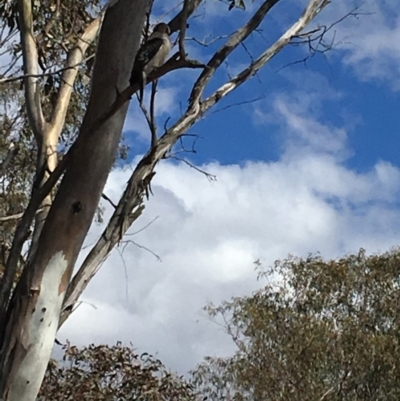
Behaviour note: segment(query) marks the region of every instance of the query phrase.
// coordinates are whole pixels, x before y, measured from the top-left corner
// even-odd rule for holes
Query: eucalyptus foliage
[[[315,400],[386,400],[400,400],[400,251],[396,249],[381,255],[366,255],[364,251],[335,260],[325,260],[319,256],[310,256],[306,258],[290,258],[276,262],[274,266],[260,274],[260,279],[266,279],[267,283],[264,288],[250,296],[233,299],[218,306],[207,305],[210,316],[223,318],[225,327],[238,348],[233,358],[207,358],[193,373],[195,382],[211,399],[308,401]]]

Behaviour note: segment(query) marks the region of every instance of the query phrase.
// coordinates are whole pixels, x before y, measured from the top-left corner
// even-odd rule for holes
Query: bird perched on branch
[[[144,88],[146,84],[147,77],[156,69],[164,64],[171,49],[171,42],[169,36],[171,32],[169,26],[164,23],[159,23],[154,28],[153,32],[143,45],[140,48],[136,56],[130,79],[130,85],[133,86],[138,83],[140,84],[140,89],[139,100],[142,101]]]

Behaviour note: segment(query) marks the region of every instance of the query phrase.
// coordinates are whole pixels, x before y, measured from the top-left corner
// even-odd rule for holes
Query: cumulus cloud
[[[400,49],[398,45],[400,38],[400,15],[397,0],[384,1],[376,0],[366,0],[361,3],[342,0],[331,4],[322,14],[317,22],[328,25],[354,10],[355,4],[360,6],[355,12],[357,16],[347,18],[334,27],[330,34],[335,37],[336,48],[335,52],[328,53],[328,57],[343,56],[343,62],[355,71],[359,79],[363,81],[378,80],[390,85],[393,90],[400,90]]]
[[[60,333],[60,339],[69,338],[73,343],[84,344],[90,342],[130,342],[142,352],[156,353],[171,368],[184,373],[207,355],[227,355],[235,348],[221,327],[211,322],[201,308],[209,301],[216,303],[234,296],[249,294],[261,285],[256,280],[253,262],[259,258],[268,265],[290,253],[300,255],[320,251],[325,257],[335,257],[347,252],[356,252],[361,245],[371,252],[385,250],[399,242],[398,220],[400,216],[397,201],[400,189],[400,170],[385,161],[380,162],[369,172],[357,173],[346,168],[333,151],[340,143],[345,147],[345,135],[338,129],[330,134],[337,137],[322,148],[312,140],[306,153],[303,145],[297,146],[297,154],[289,145],[276,162],[249,162],[244,166],[213,163],[200,167],[217,176],[217,182],[209,182],[202,174],[181,164],[163,163],[158,170],[153,186],[154,195],[147,204],[144,215],[131,230],[131,234],[152,222],[146,229],[127,238],[159,255],[161,262],[145,249],[131,244],[112,253],[83,296],[84,303],[72,316]],[[289,127],[294,126],[292,134],[307,136],[310,130],[315,129],[315,135],[324,136],[329,128],[318,122],[293,123],[295,115],[289,115],[288,108],[281,105],[276,110],[287,118]],[[130,170],[117,170],[111,174],[106,190],[115,200],[130,175]],[[98,232],[100,227],[94,226],[91,233]]]
[[[300,79],[291,72],[287,79],[302,83],[290,93],[281,92],[276,96],[270,96],[266,104],[257,107],[254,121],[260,126],[274,124],[281,139],[281,152],[276,161],[248,161],[245,165],[212,163],[199,167],[217,176],[217,181],[211,183],[200,173],[180,163],[164,162],[159,166],[152,187],[154,194],[146,204],[146,210],[126,238],[132,242],[113,251],[82,297],[83,303],[62,328],[58,339],[68,339],[77,344],[123,341],[126,345],[131,342],[141,352],[157,353],[167,366],[182,373],[187,372],[206,355],[228,356],[235,348],[220,326],[211,322],[201,308],[209,301],[216,303],[231,297],[249,294],[263,284],[256,281],[253,262],[259,258],[267,266],[291,253],[304,256],[311,252],[319,252],[326,257],[337,257],[364,247],[369,252],[384,251],[398,244],[400,237],[399,221],[400,169],[384,160],[378,161],[369,171],[356,172],[345,163],[352,154],[346,139],[351,128],[346,122],[327,121],[322,103],[343,98],[346,94],[337,92],[320,76],[304,70]],[[388,11],[393,10],[398,0],[385,2],[385,10],[378,1],[368,0],[368,5],[379,11],[376,16],[360,16],[357,26],[346,22],[341,27],[341,39],[351,36],[351,43],[345,45],[345,63],[355,69],[362,79],[386,79],[382,71],[391,71],[398,58],[398,51],[390,51],[391,44],[385,42],[399,27],[395,18],[387,25]],[[135,164],[135,160],[130,168],[114,170],[110,176],[105,192],[116,202]],[[175,92],[165,93],[162,113],[173,112]],[[87,241],[93,242],[103,228],[94,224]],[[341,17],[349,7],[343,0],[338,8],[330,7]],[[112,212],[106,203],[106,218]],[[148,130],[143,126],[143,135],[148,136]],[[129,119],[126,128],[133,124]]]

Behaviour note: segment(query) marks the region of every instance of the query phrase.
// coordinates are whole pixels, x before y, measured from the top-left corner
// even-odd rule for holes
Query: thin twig
[[[230,108],[240,106],[246,104],[257,102],[257,101],[265,99],[267,96],[268,95],[264,95],[253,99],[247,100],[241,102],[233,103],[224,107],[214,110],[208,114],[210,115],[224,111]]]
[[[123,254],[125,250],[125,246],[122,250],[117,247],[116,246],[116,251],[117,251],[121,259],[123,265],[125,276],[125,285],[126,297],[128,304],[129,302],[129,297],[128,278],[128,271],[126,263]]]
[[[157,216],[154,218],[148,223],[145,226],[134,232],[133,233],[125,234],[127,236],[132,236],[136,235],[141,232],[143,231],[153,224],[159,217],[160,216]]]
[[[197,152],[195,148],[197,142],[200,138],[204,138],[196,134],[185,134],[180,137],[179,140],[181,146],[181,150],[177,151],[174,151],[174,154],[181,153],[181,152],[190,153],[196,154]],[[186,137],[194,137],[195,139],[193,140],[192,147],[190,150],[185,147],[183,142],[183,138]]]
[[[150,101],[150,120],[151,140],[151,148],[155,147],[157,142],[157,128],[155,118],[155,97],[157,90],[158,79],[152,82],[151,96]]]
[[[168,126],[167,128],[168,123],[171,118],[172,117],[168,117],[165,121],[164,124],[163,129],[164,127],[164,132],[167,132],[168,130]]]
[[[115,210],[117,206],[113,202],[106,194],[102,193],[101,197],[110,203],[114,208]]]
[[[233,34],[229,34],[225,35],[222,35],[212,39],[208,42],[206,42],[204,38],[202,41],[194,37],[188,37],[187,36],[186,41],[193,41],[198,44],[204,47],[208,47],[215,43],[216,41],[220,40],[225,39],[231,36]]]
[[[139,105],[142,112],[145,118],[151,133],[151,140],[150,149],[151,149],[156,145],[157,141],[157,136],[155,123],[154,116],[154,98],[156,90],[155,87],[155,82],[157,81],[153,81],[152,84],[151,98],[150,105],[150,114],[143,103],[144,102],[140,100],[138,94],[137,96]]]
[[[217,179],[216,175],[210,174],[196,166],[187,160],[174,156],[169,156],[169,158],[175,159],[175,160],[183,162],[188,165],[188,166],[205,175],[210,182],[214,182],[218,180]]]
[[[237,30],[229,39],[211,58],[207,64],[207,68],[205,68],[197,80],[191,92],[189,103],[191,105],[198,103],[200,100],[206,87],[216,71],[226,59],[261,23],[267,14],[280,0],[265,0],[256,12],[243,27]]]
[[[161,257],[154,252],[150,249],[140,244],[139,244],[132,240],[125,240],[121,242],[125,244],[125,246],[129,243],[131,243],[139,248],[144,250],[148,252],[154,256],[159,262],[163,262],[162,261]]]
[[[364,13],[356,12],[359,8],[359,6],[355,7],[349,12],[329,26],[320,26],[314,29],[294,36],[289,44],[293,46],[298,46],[306,44],[308,45],[310,54],[302,59],[286,64],[278,70],[278,72],[288,67],[298,64],[306,64],[306,62],[317,54],[323,55],[334,47],[336,34],[334,33],[329,43],[325,42],[326,34],[334,28],[338,24],[350,17],[355,17],[361,14],[369,15],[369,13]]]
[[[282,50],[286,45],[290,43],[292,39],[302,31],[321,10],[329,4],[329,0],[311,0],[299,20],[292,25],[276,42],[267,49],[252,63],[247,67],[241,71],[238,75],[219,87],[215,92],[202,101],[201,107],[204,112],[208,110],[229,93],[236,89],[259,71],[262,67]],[[203,72],[197,82],[191,94],[191,101],[199,101],[204,89],[201,83],[207,84],[209,79],[207,74]],[[219,52],[226,53],[222,47]],[[217,67],[222,63],[218,63]],[[234,35],[231,40],[236,36]],[[259,8],[264,7],[264,5]]]
[[[61,68],[55,71],[39,74],[28,74],[22,75],[15,77],[4,78],[0,79],[0,83],[4,83],[13,82],[24,79],[25,78],[40,78],[53,75],[56,75],[62,72],[67,70],[76,68],[91,59],[96,55],[92,54],[80,62],[75,64],[71,66]]]

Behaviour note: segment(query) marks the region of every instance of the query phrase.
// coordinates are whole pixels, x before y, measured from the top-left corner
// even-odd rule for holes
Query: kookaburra
[[[153,32],[144,44],[140,48],[136,56],[130,79],[130,85],[133,86],[138,83],[140,83],[140,94],[139,99],[143,100],[143,91],[146,84],[147,77],[156,69],[164,64],[171,49],[171,42],[169,36],[171,32],[169,26],[164,23],[159,23],[154,28]]]

